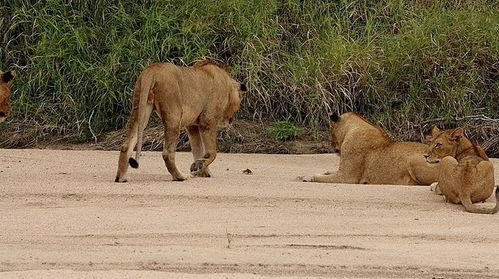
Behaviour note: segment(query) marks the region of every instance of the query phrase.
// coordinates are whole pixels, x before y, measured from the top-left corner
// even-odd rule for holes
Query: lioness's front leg
[[[209,177],[211,176],[207,167],[206,167],[204,172],[202,171],[195,172],[193,171],[196,161],[200,160],[202,161],[204,153],[204,148],[202,140],[200,133],[200,130],[198,126],[192,126],[187,128],[187,130],[192,153],[193,153],[193,159],[194,161],[192,166],[191,167],[191,173],[196,176],[201,177]]]
[[[217,145],[216,137],[217,135],[216,125],[212,125],[201,129],[201,134],[200,132],[201,137],[204,147],[204,154],[203,158],[195,161],[191,166],[191,172],[196,175],[199,173],[206,173],[208,170],[208,166],[213,162],[216,157],[217,153],[216,149]]]

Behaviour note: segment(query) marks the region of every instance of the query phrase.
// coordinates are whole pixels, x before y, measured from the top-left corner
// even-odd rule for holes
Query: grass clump
[[[282,141],[286,141],[296,139],[299,135],[302,130],[301,128],[288,121],[279,121],[274,123],[270,129],[270,130],[272,134],[277,140]]]

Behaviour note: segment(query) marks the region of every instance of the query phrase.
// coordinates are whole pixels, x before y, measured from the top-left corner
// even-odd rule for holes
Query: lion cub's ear
[[[442,132],[435,124],[432,129],[432,136],[435,136],[441,133]]]
[[[340,116],[337,116],[339,115],[335,112],[331,114],[330,115],[330,120],[333,122],[338,122],[340,120]]]
[[[452,131],[451,135],[451,139],[455,141],[459,140],[464,134],[464,129],[459,127]]]
[[[432,142],[433,138],[433,136],[431,135],[427,135],[424,140],[423,143],[428,144]]]
[[[245,84],[244,83],[240,83],[240,90],[244,92],[248,91],[247,90],[247,88]]]

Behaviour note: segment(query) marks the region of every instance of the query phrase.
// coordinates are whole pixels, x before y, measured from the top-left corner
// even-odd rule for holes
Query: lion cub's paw
[[[313,181],[313,177],[311,176],[298,176],[296,179],[296,181],[303,182],[311,182]]]
[[[430,190],[435,192],[435,194],[440,195],[442,195],[442,193],[438,184],[438,182],[435,182],[430,185]]]

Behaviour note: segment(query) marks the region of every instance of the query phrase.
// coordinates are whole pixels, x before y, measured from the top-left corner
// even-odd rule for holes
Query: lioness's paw
[[[313,181],[313,177],[311,176],[299,176],[295,179],[298,181],[303,182],[311,182]]]
[[[172,180],[175,181],[181,182],[186,180],[186,179],[185,177],[181,175],[176,175],[178,176],[174,176],[173,175]]]
[[[123,183],[127,182],[127,179],[123,178],[118,178],[120,177],[116,176],[115,181],[117,183]]]
[[[204,160],[196,160],[193,164],[192,162],[190,169],[191,173],[195,174],[196,173],[203,168],[204,164]]]
[[[211,177],[211,174],[209,172],[200,170],[200,171],[195,172],[191,172],[191,175],[194,177]]]

